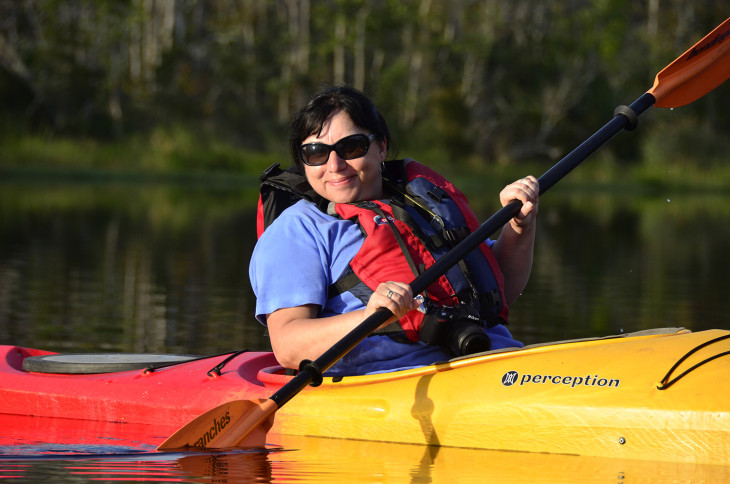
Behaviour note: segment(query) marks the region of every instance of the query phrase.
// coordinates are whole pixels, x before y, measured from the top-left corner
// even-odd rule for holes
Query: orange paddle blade
[[[156,449],[166,451],[195,448],[204,449],[221,449],[241,447],[264,447],[267,432],[273,424],[275,412],[278,408],[275,402],[269,399],[264,400],[239,400],[228,402],[212,409],[197,417],[177,431]]]
[[[690,103],[703,96],[717,87],[730,77],[730,22],[730,17],[696,44],[656,75],[654,85],[648,92],[656,98],[655,107],[671,108],[683,106]]]

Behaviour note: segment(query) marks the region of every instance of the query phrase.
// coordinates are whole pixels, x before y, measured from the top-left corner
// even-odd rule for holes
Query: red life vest
[[[477,219],[469,207],[464,195],[449,182],[424,165],[411,161],[406,163],[401,179],[386,178],[386,192],[391,198],[389,202],[376,201],[334,204],[334,212],[343,219],[351,220],[359,225],[365,236],[364,244],[350,263],[351,271],[372,291],[381,283],[390,280],[408,282],[432,264],[478,226]],[[489,325],[506,322],[508,309],[503,302],[504,286],[502,273],[491,249],[484,242],[460,263],[449,270],[426,290],[431,308],[470,306]],[[424,316],[423,312],[412,311],[398,321],[408,340],[416,342]],[[363,291],[352,291],[359,295]]]
[[[349,290],[365,303],[380,283],[388,280],[410,282],[478,226],[478,221],[469,206],[465,196],[448,181],[429,168],[414,161],[395,160],[386,162],[384,174],[384,192],[391,198],[387,201],[369,201],[340,204],[328,203],[327,213],[358,224],[365,236],[362,246],[350,263],[348,268],[330,288],[329,296],[334,297]],[[492,251],[485,242],[426,289],[426,308],[433,312],[443,307],[469,306],[488,326],[507,322],[508,309],[504,301],[504,285],[502,273]],[[302,191],[295,172],[269,168],[262,177],[262,190],[259,205],[259,236],[275,217],[274,213],[297,201],[291,194]],[[417,341],[424,313],[412,310],[398,322],[408,341]],[[312,195],[311,189],[299,197],[312,201],[324,210],[326,201]],[[280,209],[271,209],[277,199]],[[387,333],[392,333],[395,328],[388,328]]]

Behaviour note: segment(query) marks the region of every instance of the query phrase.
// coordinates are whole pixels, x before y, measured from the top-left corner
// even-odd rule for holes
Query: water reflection
[[[670,204],[663,195],[641,197],[619,194],[589,195],[569,194],[554,201],[546,199],[541,208],[542,224],[538,242],[533,279],[513,312],[514,319],[543,335],[537,338],[542,340],[557,336],[556,329],[565,337],[586,336],[669,326],[683,326],[694,330],[728,327],[722,304],[727,292],[723,285],[730,263],[726,248],[730,242],[730,211],[718,206],[727,206],[727,195],[706,196],[676,195]]]
[[[462,449],[304,437],[272,436],[278,445],[268,449],[207,453],[177,453],[133,452],[110,448],[95,454],[74,454],[70,450],[43,455],[8,456],[0,441],[0,479],[12,482],[85,482],[112,481],[136,482],[140,481],[201,483],[280,482],[324,483],[359,482],[512,482],[516,483],[617,482],[665,483],[672,482],[726,482],[730,475],[730,467],[720,466],[627,460],[486,450]]]
[[[248,260],[255,241],[255,190],[169,184],[17,183],[5,182],[0,185],[0,338],[2,342],[62,351],[114,351],[212,354],[235,349],[270,349],[265,330],[253,318],[254,303],[247,275]],[[512,331],[526,343],[633,331],[662,326],[683,326],[693,329],[727,327],[724,312],[730,238],[730,207],[726,193],[702,196],[682,193],[647,195],[603,192],[587,193],[568,189],[555,189],[543,199],[533,276],[523,295],[511,311]],[[476,201],[483,219],[495,208],[484,201]]]
[[[246,347],[266,348],[267,343],[262,326],[252,323],[252,296],[247,276],[248,259],[255,240],[254,210],[256,201],[237,191],[156,185],[127,185],[13,186],[3,186],[0,196],[0,340],[61,350],[162,351],[207,354]]]
[[[226,453],[180,453],[170,454],[149,452],[145,453],[129,453],[119,452],[75,455],[71,452],[8,457],[0,454],[0,479],[11,481],[36,482],[51,479],[55,482],[78,482],[113,481],[136,482],[141,481],[162,482],[209,483],[272,482],[272,472],[267,450],[254,450],[252,451],[233,451]]]

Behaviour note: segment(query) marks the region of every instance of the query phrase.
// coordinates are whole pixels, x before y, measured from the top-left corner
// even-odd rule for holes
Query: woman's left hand
[[[519,234],[532,227],[534,223],[538,209],[539,197],[539,184],[537,179],[533,176],[527,176],[508,185],[500,192],[500,201],[503,207],[515,199],[520,200],[522,204],[521,210],[510,222],[513,229]]]

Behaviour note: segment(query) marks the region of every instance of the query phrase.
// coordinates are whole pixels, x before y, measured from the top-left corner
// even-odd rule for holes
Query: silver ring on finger
[[[389,289],[386,295],[389,299],[392,299],[393,294],[394,294],[392,290]]]

